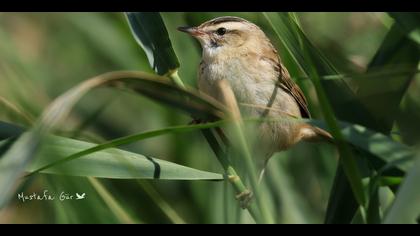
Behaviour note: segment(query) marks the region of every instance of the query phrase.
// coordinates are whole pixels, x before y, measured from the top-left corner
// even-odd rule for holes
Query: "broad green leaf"
[[[159,12],[128,12],[126,14],[130,27],[135,38],[145,52],[148,58],[150,66],[160,75],[170,74],[176,70],[179,66],[179,63],[171,44],[167,30]]]
[[[375,156],[387,164],[382,167],[387,168],[396,167],[400,170],[405,172],[411,168],[414,151],[413,149],[401,143],[394,141],[390,137],[378,132],[373,131],[365,127],[358,125],[351,124],[344,122],[340,122],[341,131],[346,140],[357,148]],[[380,168],[379,171],[383,171]]]
[[[384,222],[386,224],[408,224],[406,223],[415,224],[419,222],[420,216],[420,159],[418,155],[416,161],[412,168],[408,171],[406,176],[401,186],[398,191],[394,202],[386,216]]]
[[[42,171],[40,173],[67,175],[76,176],[85,176],[103,178],[130,179],[154,179],[177,180],[222,180],[223,176],[219,174],[197,170],[166,161],[153,158],[115,148],[112,148],[104,150],[98,151],[71,161],[57,165]],[[95,144],[68,138],[53,136],[46,137],[46,139],[35,160],[27,169],[27,171],[32,171],[49,163],[51,163],[73,154],[90,148],[96,146]]]
[[[415,43],[408,39],[398,25],[393,25],[389,31],[383,42],[372,60],[366,73],[378,71],[405,71],[408,72],[400,75],[392,73],[383,73],[382,78],[372,79],[355,80],[359,87],[358,96],[371,115],[371,122],[369,122],[369,128],[388,134],[390,131],[397,115],[400,102],[417,70],[417,66],[420,58],[420,52],[418,47]],[[366,126],[366,124],[360,123]]]
[[[126,145],[146,139],[154,137],[171,133],[173,134],[176,133],[189,132],[201,129],[207,129],[217,127],[221,125],[227,123],[224,121],[219,121],[215,122],[202,124],[190,125],[185,125],[163,128],[163,129],[148,131],[141,133],[118,138],[114,140],[111,140],[101,144],[96,145],[90,148],[74,153],[55,162],[48,163],[48,164],[40,167],[31,172],[29,175],[35,174],[49,168],[62,164],[66,162],[71,161],[96,152],[115,147]]]
[[[420,45],[420,13],[418,12],[389,12],[388,14],[392,17],[401,28],[405,31],[409,38],[415,42],[419,45]]]

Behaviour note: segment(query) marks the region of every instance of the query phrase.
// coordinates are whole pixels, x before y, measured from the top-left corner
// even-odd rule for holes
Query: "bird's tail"
[[[308,129],[311,131],[309,132],[305,132],[305,134],[303,138],[306,141],[312,142],[316,142],[325,141],[332,144],[335,144],[334,139],[330,133],[318,127],[313,126],[306,124],[304,129]]]
[[[326,141],[333,144],[334,142],[335,144],[334,139],[330,133],[322,129],[317,127],[313,127],[314,130],[318,137],[319,137],[325,141]]]

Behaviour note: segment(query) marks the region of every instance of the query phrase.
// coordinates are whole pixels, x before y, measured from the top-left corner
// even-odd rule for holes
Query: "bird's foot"
[[[235,196],[235,198],[239,201],[240,205],[241,208],[244,209],[248,208],[249,205],[253,197],[253,193],[249,190],[247,189],[240,193]]]

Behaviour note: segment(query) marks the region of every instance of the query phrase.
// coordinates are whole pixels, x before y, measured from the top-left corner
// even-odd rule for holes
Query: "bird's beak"
[[[187,33],[195,37],[201,36],[202,35],[206,35],[204,34],[206,33],[197,27],[178,27],[178,29],[179,31]]]

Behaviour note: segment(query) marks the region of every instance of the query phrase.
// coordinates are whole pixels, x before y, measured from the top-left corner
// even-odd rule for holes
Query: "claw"
[[[253,197],[253,193],[251,191],[247,190],[244,191],[236,195],[235,198],[240,202],[240,206],[242,209],[246,209],[249,205]]]

